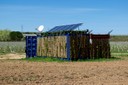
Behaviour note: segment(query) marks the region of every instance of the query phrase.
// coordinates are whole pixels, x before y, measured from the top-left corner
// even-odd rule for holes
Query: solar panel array
[[[67,31],[71,31],[77,28],[82,25],[82,23],[78,23],[78,24],[64,25],[60,26],[56,26],[47,32],[56,32]]]

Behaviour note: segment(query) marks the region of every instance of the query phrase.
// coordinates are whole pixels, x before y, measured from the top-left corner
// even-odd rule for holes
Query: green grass
[[[112,56],[119,56],[124,57],[122,56],[128,57],[128,53],[111,53]]]
[[[119,58],[123,59],[128,60],[128,53],[111,53],[111,55],[117,58]]]
[[[46,57],[35,57],[31,58],[25,58],[20,60],[23,60],[35,62],[66,62],[66,60],[63,60],[58,58]]]
[[[121,41],[123,42],[128,41],[128,35],[111,35],[110,37],[110,41],[118,42]]]
[[[22,60],[36,62],[68,62],[68,60],[64,60],[57,58],[45,57],[46,58],[42,57],[35,57],[31,58],[25,58],[20,60]],[[71,62],[103,62],[110,61],[121,60],[121,58],[113,57],[107,59],[106,58],[94,59],[87,59],[83,60],[73,61]]]

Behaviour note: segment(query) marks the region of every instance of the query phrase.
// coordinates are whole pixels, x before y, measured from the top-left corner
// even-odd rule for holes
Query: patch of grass
[[[25,58],[20,60],[24,60],[36,62],[64,62],[66,61],[58,58],[46,57],[34,57],[32,58]]]
[[[120,58],[124,60],[128,60],[128,53],[111,53],[111,55],[117,57],[115,58]]]
[[[4,55],[8,53],[2,52],[0,50],[0,55]]]
[[[111,53],[112,56],[117,56],[124,57],[122,56],[128,57],[128,53]]]
[[[46,57],[35,57],[31,58],[25,58],[20,60],[23,60],[35,62],[69,62],[67,60],[63,60],[58,58]],[[121,60],[121,58],[116,57],[112,57],[107,59],[106,58],[94,59],[88,59],[82,60],[84,59],[80,59],[77,61],[71,61],[74,62],[99,62],[110,61]]]

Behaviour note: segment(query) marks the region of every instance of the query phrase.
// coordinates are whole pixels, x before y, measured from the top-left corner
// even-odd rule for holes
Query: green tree
[[[21,32],[17,31],[13,31],[10,33],[10,37],[11,41],[21,41],[22,37],[23,39],[23,34]]]

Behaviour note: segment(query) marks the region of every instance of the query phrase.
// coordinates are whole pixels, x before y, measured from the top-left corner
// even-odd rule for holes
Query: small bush
[[[10,37],[11,41],[21,41],[22,37],[23,39],[23,34],[20,32],[16,31],[12,31],[10,34]]]

